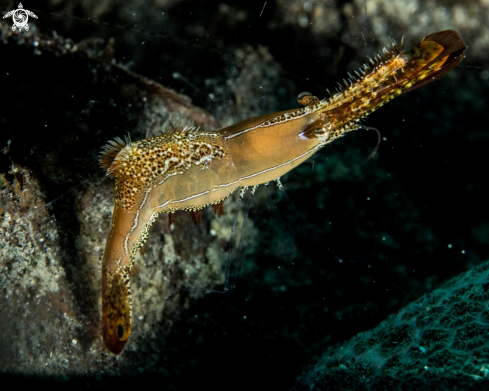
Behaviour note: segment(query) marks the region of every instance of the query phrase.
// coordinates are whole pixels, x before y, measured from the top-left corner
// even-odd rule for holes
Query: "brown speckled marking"
[[[115,203],[125,209],[131,211],[134,207],[135,198],[143,191],[147,191],[157,177],[168,176],[176,174],[182,174],[193,165],[202,165],[203,167],[214,159],[221,159],[224,155],[224,147],[222,138],[219,134],[208,132],[199,132],[193,127],[184,127],[165,134],[125,145],[120,138],[117,144],[121,147],[112,161],[107,158],[108,154],[112,155],[115,148],[106,147],[106,151],[101,159],[102,166],[108,170],[108,174],[116,178],[115,187]]]

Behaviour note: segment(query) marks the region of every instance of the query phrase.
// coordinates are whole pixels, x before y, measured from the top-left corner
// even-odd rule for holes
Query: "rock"
[[[390,316],[373,329],[359,334],[344,343],[329,347],[313,368],[301,377],[301,385],[296,385],[292,390],[326,390],[347,389],[364,390],[397,389],[407,390],[450,389],[462,390],[487,388],[489,383],[487,363],[489,359],[489,261],[443,284],[440,288],[423,296]]]

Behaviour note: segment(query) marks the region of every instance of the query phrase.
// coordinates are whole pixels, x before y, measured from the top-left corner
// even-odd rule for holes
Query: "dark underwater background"
[[[0,84],[3,97],[0,109],[0,290],[0,368],[3,377],[33,384],[67,382],[90,386],[158,384],[161,389],[223,388],[314,389],[488,389],[489,347],[489,275],[489,176],[488,171],[489,5],[482,1],[293,0],[259,1],[53,1],[22,3],[39,17],[29,19],[30,32],[11,33],[11,19],[1,20]],[[239,201],[227,199],[223,220],[206,211],[200,226],[194,228],[187,213],[179,213],[173,231],[161,215],[141,256],[140,275],[133,277],[139,293],[135,317],[140,317],[127,348],[118,359],[104,351],[99,330],[100,261],[108,230],[113,199],[113,183],[98,166],[98,153],[107,140],[129,133],[134,141],[159,132],[171,116],[188,117],[204,128],[217,128],[260,114],[297,107],[296,96],[306,90],[321,98],[391,40],[390,36],[409,49],[425,36],[446,29],[458,30],[468,47],[464,61],[448,75],[421,89],[402,95],[372,114],[364,123],[380,130],[382,139],[377,155],[367,160],[378,140],[374,130],[353,132],[327,146],[299,168],[281,178],[286,193],[261,186],[252,201],[239,260],[239,271],[231,292],[203,294],[205,290],[221,290],[232,228]],[[16,2],[0,1],[3,14],[17,7]],[[233,285],[237,255],[233,254],[230,273]],[[160,89],[151,80],[191,99]]]

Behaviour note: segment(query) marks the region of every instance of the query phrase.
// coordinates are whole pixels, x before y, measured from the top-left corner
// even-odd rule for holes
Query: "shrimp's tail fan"
[[[412,77],[409,88],[403,89],[403,93],[409,91],[416,89],[434,81],[442,77],[456,67],[464,57],[467,47],[458,33],[452,30],[445,30],[429,35],[419,42],[406,56],[408,60],[403,71]]]

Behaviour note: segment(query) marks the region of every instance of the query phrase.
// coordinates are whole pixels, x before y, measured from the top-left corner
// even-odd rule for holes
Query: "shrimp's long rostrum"
[[[466,46],[457,32],[449,30],[433,34],[425,38],[406,54],[395,45],[360,70],[356,77],[345,81],[345,89],[327,99],[320,100],[307,93],[300,94],[298,101],[305,107],[255,117],[217,131],[200,131],[190,127],[177,127],[159,136],[132,143],[118,139],[109,142],[102,152],[101,163],[115,179],[115,203],[111,227],[104,255],[102,271],[102,316],[103,338],[108,349],[115,354],[120,354],[127,342],[131,331],[132,304],[131,300],[130,279],[136,251],[144,244],[150,227],[160,212],[172,215],[177,209],[190,211],[195,222],[199,222],[201,209],[209,205],[218,213],[222,213],[222,201],[238,188],[259,185],[277,179],[310,157],[322,147],[348,132],[360,128],[358,121],[397,96],[440,78],[456,66],[463,58]]]

